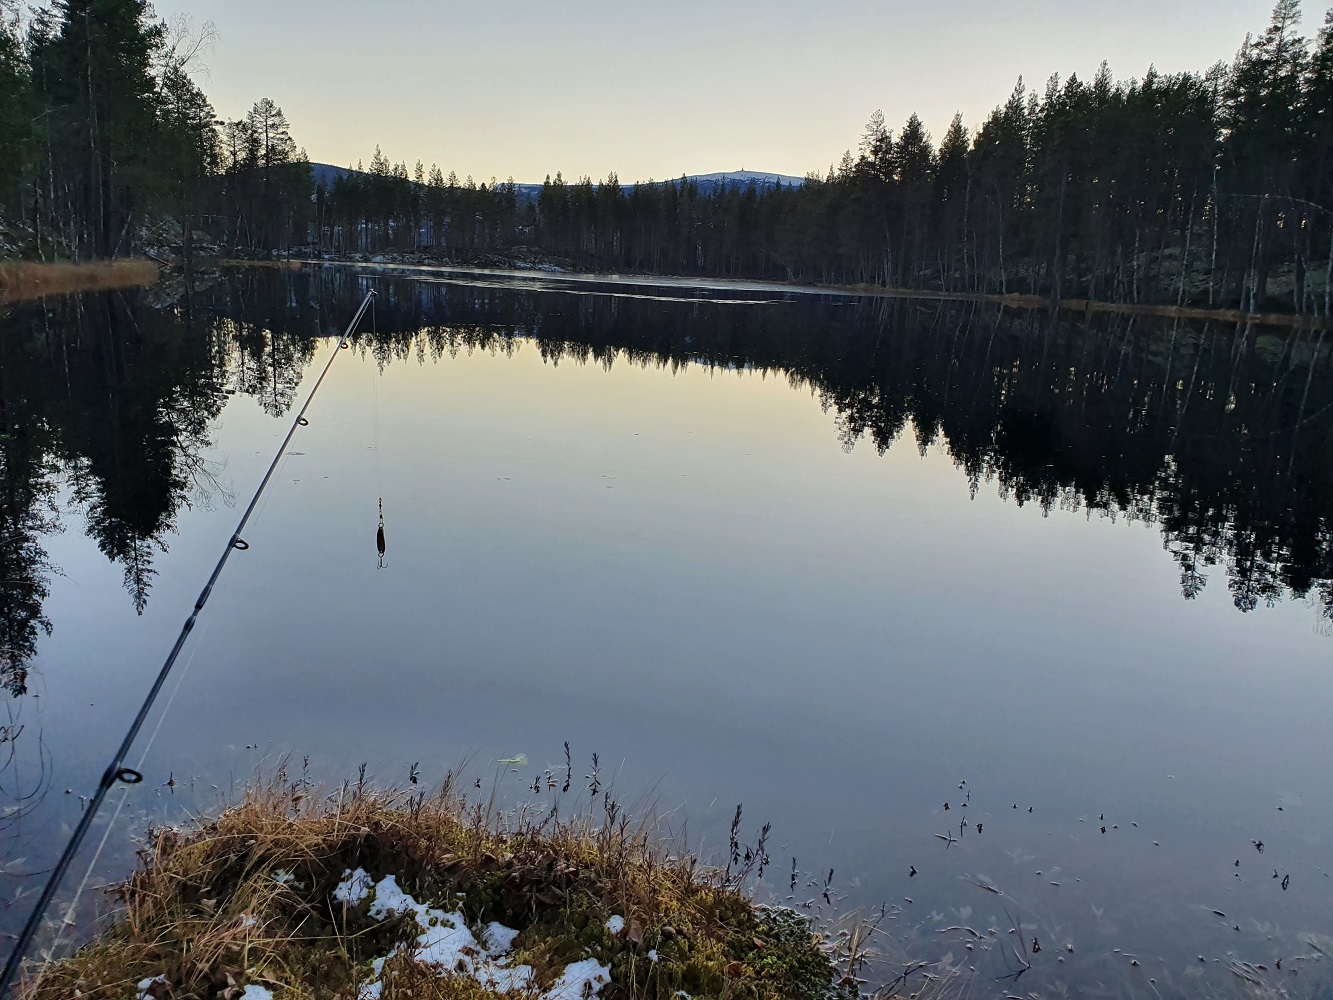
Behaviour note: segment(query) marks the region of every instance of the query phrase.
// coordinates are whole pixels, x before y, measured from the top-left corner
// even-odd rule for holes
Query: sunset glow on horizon
[[[1170,4],[1133,0],[1113,6],[1092,0],[1029,0],[1001,5],[981,0],[956,0],[934,5],[835,0],[822,4],[738,2],[660,6],[603,2],[472,4],[395,0],[368,6],[343,0],[155,0],[161,18],[187,14],[197,26],[212,21],[219,39],[205,57],[204,85],[221,117],[240,118],[259,97],[270,96],[286,111],[294,136],[313,161],[345,166],[369,161],[378,144],[392,161],[437,163],[446,174],[536,182],[560,170],[566,177],[618,175],[623,182],[743,168],[796,175],[827,170],[858,138],[869,115],[880,107],[893,130],[915,111],[938,140],[956,111],[971,129],[1011,93],[1018,76],[1039,93],[1052,73],[1090,78],[1105,59],[1118,78],[1205,69],[1220,60],[1229,63],[1249,32],[1261,33],[1270,13],[1270,0],[1185,0]],[[1324,7],[1306,0],[1304,33],[1313,36],[1324,19]]]

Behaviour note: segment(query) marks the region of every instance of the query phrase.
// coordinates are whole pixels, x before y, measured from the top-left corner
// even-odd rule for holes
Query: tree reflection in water
[[[529,337],[550,363],[739,367],[777,375],[818,395],[845,450],[866,444],[881,452],[909,434],[920,450],[942,446],[976,493],[986,484],[1014,503],[1156,524],[1180,571],[1183,597],[1198,597],[1218,567],[1240,612],[1299,596],[1316,605],[1323,631],[1333,627],[1333,559],[1329,508],[1333,503],[1331,342],[1322,332],[1063,316],[988,306],[765,294],[747,305],[678,287],[659,297],[652,287],[472,284],[392,278],[383,280],[375,331],[358,334],[355,345],[384,365],[478,350],[507,352]],[[229,395],[250,395],[272,417],[288,413],[320,337],[331,335],[363,295],[365,277],[348,268],[306,272],[246,271],[172,298],[168,288],[82,296],[14,310],[0,322],[0,680],[14,696],[25,693],[28,664],[53,625],[42,612],[54,572],[42,541],[62,527],[62,506],[74,510],[104,555],[119,566],[133,607],[141,613],[150,597],[156,555],[165,550],[183,504],[233,503],[208,456],[211,428]],[[376,546],[384,563],[383,507]]]

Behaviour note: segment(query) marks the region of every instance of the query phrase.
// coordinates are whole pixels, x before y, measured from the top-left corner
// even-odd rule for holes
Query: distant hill
[[[743,170],[737,171],[690,175],[686,179],[698,184],[701,191],[710,194],[720,188],[734,186],[743,187],[753,184],[761,188],[769,188],[781,184],[785,186],[799,186],[804,182],[804,178],[760,171]],[[323,163],[311,163],[316,186],[330,187],[340,178],[358,171]],[[515,185],[521,200],[534,200],[540,193],[543,184],[521,183]]]
[[[702,186],[706,184],[717,185],[746,185],[754,183],[761,187],[775,186],[779,183],[785,186],[800,186],[805,178],[779,174],[742,170],[738,171],[693,175],[689,178]]]
[[[320,187],[330,187],[341,177],[358,172],[349,168],[335,166],[323,163],[311,163],[315,186]]]

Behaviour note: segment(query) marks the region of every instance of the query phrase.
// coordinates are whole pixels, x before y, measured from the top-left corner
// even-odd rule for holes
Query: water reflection
[[[1333,620],[1333,566],[1329,516],[1333,495],[1330,345],[1326,333],[1061,316],[960,305],[922,305],[883,300],[787,302],[780,308],[717,309],[701,295],[688,310],[662,308],[638,301],[563,293],[559,285],[545,292],[391,282],[380,300],[380,335],[361,340],[381,363],[477,350],[507,350],[515,337],[533,337],[549,362],[678,366],[689,363],[774,373],[819,396],[847,451],[863,440],[882,453],[907,432],[922,450],[942,444],[975,491],[988,483],[1019,505],[1155,523],[1180,570],[1182,596],[1195,599],[1219,567],[1237,609],[1245,613],[1292,596],[1314,599],[1322,622]],[[358,279],[336,272],[319,278],[329,298],[345,307],[357,296]]]
[[[355,341],[380,364],[512,348],[517,338],[532,338],[551,364],[707,365],[772,373],[818,395],[846,451],[863,442],[883,453],[907,433],[922,451],[940,444],[965,475],[974,495],[986,484],[1017,504],[1156,524],[1180,572],[1182,597],[1193,600],[1219,574],[1242,613],[1292,597],[1311,600],[1321,634],[1333,631],[1333,491],[1332,346],[1324,332],[1059,316],[978,306],[753,294],[751,309],[723,308],[701,289],[685,308],[667,307],[655,296],[598,296],[560,282],[475,284],[394,277],[382,281],[375,328]],[[228,395],[249,395],[272,417],[288,413],[317,342],[355,308],[367,278],[349,269],[322,269],[314,273],[233,273],[171,301],[164,289],[89,295],[15,309],[3,318],[0,365],[0,680],[14,696],[26,692],[27,665],[53,624],[42,611],[53,571],[42,540],[62,528],[61,504],[74,508],[105,557],[120,567],[132,606],[142,614],[152,590],[155,554],[165,550],[182,504],[234,502],[207,458],[210,429]],[[376,547],[384,565],[382,500]]]

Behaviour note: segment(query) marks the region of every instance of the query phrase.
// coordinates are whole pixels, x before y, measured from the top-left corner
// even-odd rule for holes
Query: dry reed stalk
[[[67,262],[21,262],[0,264],[0,305],[52,296],[143,286],[156,282],[161,274],[158,265],[146,259],[122,259],[79,263]]]

